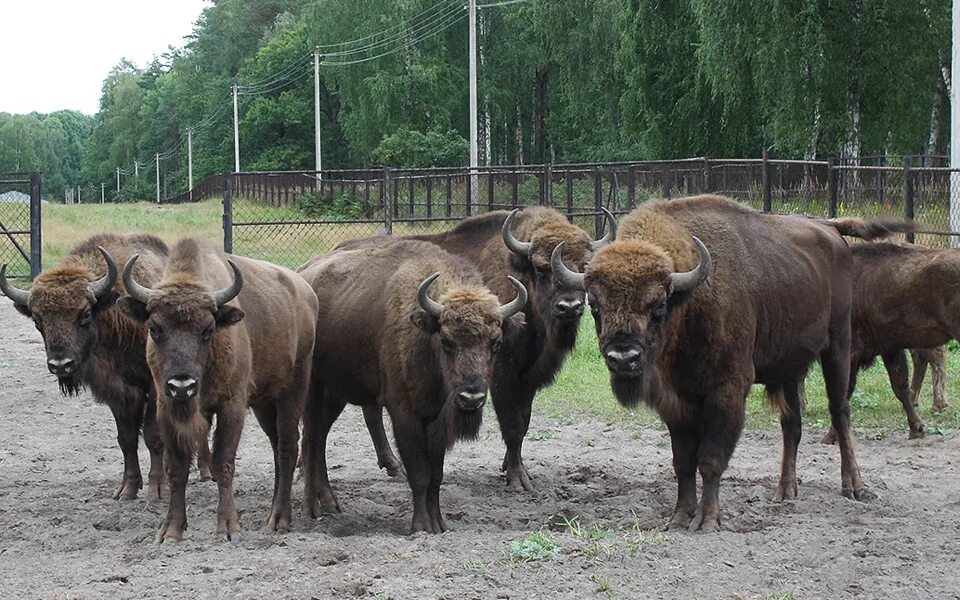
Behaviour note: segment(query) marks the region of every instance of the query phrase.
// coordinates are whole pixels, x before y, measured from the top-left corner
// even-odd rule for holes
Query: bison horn
[[[102,247],[98,246],[98,249],[102,255],[107,265],[107,272],[105,276],[93,282],[88,285],[88,290],[95,299],[99,299],[111,290],[117,279],[118,271],[116,263],[110,254]]]
[[[528,293],[524,285],[518,279],[508,275],[508,279],[515,288],[517,292],[517,297],[512,301],[506,304],[500,306],[500,310],[502,318],[506,319],[521,311],[526,304],[528,297]]]
[[[609,210],[601,206],[601,210],[604,214],[609,225],[608,231],[604,237],[591,243],[590,247],[592,251],[596,251],[615,240],[617,232],[617,223],[615,217]]]
[[[583,291],[585,290],[584,274],[575,272],[571,270],[563,263],[562,254],[563,241],[555,247],[551,257],[551,267],[556,278],[565,286],[572,289]]]
[[[710,254],[708,250],[701,240],[694,236],[692,239],[696,247],[699,257],[699,263],[693,270],[683,273],[674,273],[670,275],[673,291],[691,291],[701,284],[709,275],[712,268],[712,263]]]
[[[532,248],[532,242],[520,242],[512,233],[511,229],[513,219],[520,209],[514,209],[509,214],[504,221],[501,232],[504,243],[511,251],[519,255],[526,257],[530,255]]]
[[[130,297],[146,305],[151,297],[152,290],[140,284],[134,280],[133,273],[134,266],[140,255],[135,253],[127,262],[123,270],[122,277],[123,285]]]
[[[434,317],[439,319],[443,310],[443,306],[429,297],[428,290],[434,281],[440,276],[440,272],[435,272],[422,281],[418,289],[418,303],[427,313]]]
[[[241,290],[244,282],[241,270],[233,260],[229,259],[227,261],[233,272],[234,278],[230,286],[225,289],[216,291],[211,294],[215,302],[218,309],[225,304],[237,297]]]
[[[0,290],[17,305],[26,306],[28,305],[31,293],[30,291],[20,289],[15,287],[10,284],[6,277],[7,264],[5,262],[0,268]]]

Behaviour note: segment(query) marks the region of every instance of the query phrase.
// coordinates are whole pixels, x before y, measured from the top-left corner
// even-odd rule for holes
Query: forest
[[[946,0],[534,0],[509,2],[479,0],[478,22],[480,164],[506,164],[654,159],[694,156],[756,157],[765,149],[782,158],[802,158],[945,153],[949,137],[950,3]],[[146,66],[121,60],[103,82],[99,112],[91,117],[66,111],[45,115],[0,115],[0,171],[42,170],[47,194],[63,194],[63,187],[114,182],[120,167],[124,186],[114,199],[152,198],[157,154],[165,189],[170,195],[187,188],[187,130],[193,128],[194,180],[233,168],[231,85],[238,84],[241,169],[246,170],[312,169],[314,164],[313,49],[319,47],[323,168],[356,168],[376,165],[449,166],[465,164],[468,156],[468,29],[463,0],[214,0],[207,5],[184,46],[166,49]]]

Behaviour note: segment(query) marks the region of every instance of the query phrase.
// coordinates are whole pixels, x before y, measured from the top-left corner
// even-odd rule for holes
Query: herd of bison
[[[914,406],[920,375],[933,364],[938,409],[942,406],[943,344],[960,336],[960,256],[955,251],[873,240],[912,230],[913,223],[851,219],[822,220],[760,213],[717,195],[645,203],[618,222],[607,212],[608,234],[596,242],[559,212],[544,206],[471,217],[445,233],[403,237],[379,236],[345,242],[294,271],[270,263],[226,254],[209,242],[187,238],[170,247],[150,234],[98,235],[81,244],[35,279],[29,291],[12,286],[0,267],[0,288],[20,313],[32,319],[44,341],[47,365],[65,395],[87,389],[113,412],[124,465],[115,498],[135,499],[144,486],[138,455],[140,433],[151,455],[146,494],[168,504],[156,541],[180,540],[186,528],[186,489],[194,455],[202,478],[218,484],[217,533],[236,543],[242,534],[233,492],[236,454],[248,407],[272,443],[275,493],[265,521],[276,532],[291,529],[294,475],[299,462],[304,479],[303,516],[341,511],[326,465],[327,434],[347,403],[361,406],[380,467],[392,475],[405,474],[413,495],[411,531],[443,532],[447,527],[439,501],[445,453],[457,440],[477,438],[487,397],[491,398],[506,448],[502,465],[508,488],[530,490],[534,484],[521,454],[536,391],[550,385],[573,348],[581,318],[589,307],[612,390],[622,405],[647,404],[657,412],[669,430],[678,495],[668,527],[712,532],[720,527],[719,484],[745,424],[745,400],[753,383],[762,384],[780,416],[783,438],[781,474],[773,496],[777,502],[797,497],[796,455],[801,435],[804,378],[815,360],[821,364],[835,440],[840,453],[842,495],[860,500],[868,484],[860,476],[848,405],[858,370],[880,356],[908,419],[911,438],[925,432]],[[400,459],[395,456],[384,430],[382,410],[388,410]],[[914,351],[915,382],[909,383],[906,350]],[[871,242],[848,245],[843,235]]]

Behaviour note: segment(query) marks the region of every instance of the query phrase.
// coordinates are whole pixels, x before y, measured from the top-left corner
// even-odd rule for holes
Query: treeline
[[[0,112],[0,172],[43,172],[43,186],[47,195],[62,194],[63,188],[72,186],[81,179],[85,151],[93,126],[93,118],[78,112],[65,110],[47,114],[32,113],[25,115],[13,115]]]
[[[704,155],[721,157],[758,156],[765,147],[780,157],[858,156],[884,154],[945,153],[948,139],[951,4],[949,0],[532,0],[479,11],[480,161],[494,164],[649,159]],[[104,82],[101,104],[87,147],[82,176],[92,181],[111,181],[117,166],[131,171],[135,159],[151,164],[162,151],[161,171],[170,193],[186,188],[186,130],[193,125],[195,177],[234,168],[230,87],[236,80],[247,92],[240,97],[241,166],[244,170],[313,168],[313,85],[309,54],[319,44],[326,59],[321,69],[321,128],[325,169],[391,164],[410,166],[457,165],[467,162],[468,114],[467,23],[461,0],[216,0],[202,14],[186,47],[171,49],[144,68],[122,61]],[[124,197],[152,197],[153,174],[128,177]],[[389,52],[378,60],[345,64]]]

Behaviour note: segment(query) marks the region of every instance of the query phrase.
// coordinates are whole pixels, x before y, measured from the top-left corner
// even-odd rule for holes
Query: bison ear
[[[111,289],[109,292],[103,295],[103,297],[97,299],[97,301],[93,308],[96,313],[109,308],[114,305],[120,297],[119,293]]]
[[[525,313],[521,311],[504,320],[502,324],[502,329],[506,337],[508,337],[523,330],[527,326]]]
[[[692,297],[692,290],[690,291],[673,291],[669,294],[667,302],[668,309],[672,310],[680,306]]]
[[[410,321],[422,331],[428,334],[436,333],[439,329],[439,325],[436,318],[424,311],[419,311],[419,310],[410,315]]]
[[[215,317],[217,328],[226,328],[240,322],[244,318],[245,314],[241,309],[227,305],[223,305],[218,311]]]
[[[145,304],[131,297],[127,296],[119,299],[116,303],[123,312],[131,319],[141,324],[146,322],[150,316]]]

